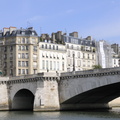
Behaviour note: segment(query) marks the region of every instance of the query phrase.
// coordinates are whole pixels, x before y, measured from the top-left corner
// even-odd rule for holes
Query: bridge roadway
[[[108,109],[109,107],[108,102],[120,96],[120,68],[111,68],[107,69],[103,69],[84,71],[68,72],[59,74],[57,73],[40,73],[36,75],[31,75],[15,77],[0,77],[0,110],[25,110],[27,109],[35,111],[46,111],[67,110],[71,110],[92,109]]]

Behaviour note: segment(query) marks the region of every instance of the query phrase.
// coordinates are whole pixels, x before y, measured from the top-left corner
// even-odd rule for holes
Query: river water
[[[1,111],[0,114],[0,120],[108,120],[106,119],[111,120],[120,120],[120,109],[113,109],[115,110],[105,111],[91,111],[93,112],[89,111],[71,111],[67,112],[69,111],[59,112],[40,112],[24,111]]]

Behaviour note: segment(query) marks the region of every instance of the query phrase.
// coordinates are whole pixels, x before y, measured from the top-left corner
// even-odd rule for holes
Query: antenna
[[[40,27],[40,34],[42,34],[42,27]]]
[[[65,27],[65,32],[67,36],[67,31]]]

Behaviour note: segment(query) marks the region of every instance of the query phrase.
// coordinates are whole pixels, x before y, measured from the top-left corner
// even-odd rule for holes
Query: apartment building
[[[3,77],[4,76],[17,76],[29,74],[36,74],[37,72],[37,60],[38,50],[37,52],[38,47],[37,42],[38,44],[38,36],[36,32],[32,27],[26,29],[20,28],[22,29],[18,29],[15,27],[10,27],[8,28],[3,28],[3,30],[4,31],[0,32],[0,53],[1,51],[0,58],[0,64]]]
[[[38,66],[38,70],[39,74],[41,72],[65,72],[67,71],[66,66],[66,49],[65,45],[59,44],[51,43],[51,40],[44,40],[43,42],[39,42],[39,55],[38,64],[39,62]]]
[[[88,40],[89,39],[83,38],[85,39],[74,37],[74,35],[70,36],[64,35],[63,38],[65,42],[67,49],[67,71],[75,71],[86,70],[93,69],[93,65],[96,65],[96,53],[95,40],[92,40],[92,38]]]

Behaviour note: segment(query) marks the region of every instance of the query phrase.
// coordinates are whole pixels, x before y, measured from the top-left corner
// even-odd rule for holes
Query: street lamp
[[[75,71],[75,54],[73,52],[73,71]]]

